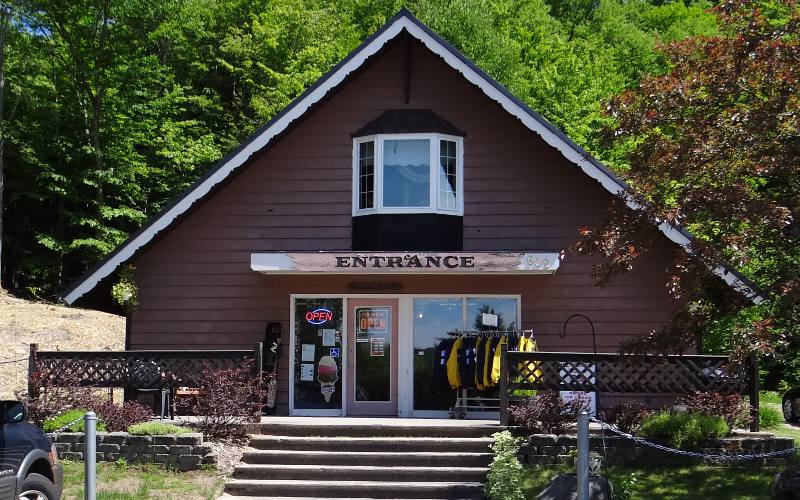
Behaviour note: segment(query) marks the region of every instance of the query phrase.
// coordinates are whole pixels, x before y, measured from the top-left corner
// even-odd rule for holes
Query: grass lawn
[[[608,469],[608,477],[615,488],[615,498],[624,498],[628,500],[658,499],[663,500],[689,499],[720,500],[766,500],[771,498],[770,490],[773,477],[781,469],[771,468],[754,469],[704,466],[665,468],[642,468],[614,466]],[[554,475],[561,472],[574,472],[574,468],[563,466],[542,466],[529,469],[525,484],[526,498],[534,499],[539,492],[544,489]],[[627,496],[622,495],[622,490],[627,490]],[[621,488],[622,482],[627,484]]]
[[[204,499],[215,499],[221,494],[225,479],[214,470],[204,471],[177,472],[160,468],[153,464],[131,465],[104,462],[97,465],[97,500],[171,499],[176,498],[197,500]],[[83,484],[84,478],[84,462],[62,461],[65,471],[65,483],[62,498],[79,500],[84,498]]]

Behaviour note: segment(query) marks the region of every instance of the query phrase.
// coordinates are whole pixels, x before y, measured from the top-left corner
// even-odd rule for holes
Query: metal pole
[[[97,417],[94,412],[88,411],[84,417],[85,427],[84,425],[85,434],[84,451],[85,473],[85,500],[96,500],[96,427]]]
[[[578,417],[577,440],[577,458],[576,462],[577,482],[577,500],[589,500],[589,413],[584,410],[579,413]]]
[[[508,407],[509,407],[508,386],[508,345],[504,342],[501,346],[499,390],[500,422],[501,426],[507,426],[509,422]]]

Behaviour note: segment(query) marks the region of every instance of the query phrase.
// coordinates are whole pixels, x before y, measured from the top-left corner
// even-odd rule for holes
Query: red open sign
[[[308,323],[316,325],[322,324],[333,319],[333,315],[331,311],[327,309],[323,308],[319,308],[313,311],[309,311],[305,314],[305,318]]]

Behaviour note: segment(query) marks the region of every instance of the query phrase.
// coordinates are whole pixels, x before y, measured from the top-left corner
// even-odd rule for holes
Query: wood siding
[[[594,287],[591,282],[592,260],[569,254],[555,275],[484,277],[361,277],[333,276],[313,277],[263,276],[249,270],[251,251],[349,250],[351,246],[352,133],[387,109],[428,108],[466,132],[464,144],[464,251],[515,250],[559,251],[567,248],[578,238],[577,227],[599,223],[603,208],[611,201],[611,195],[420,44],[411,43],[410,102],[405,102],[405,59],[402,46],[394,42],[376,60],[318,108],[143,253],[135,262],[140,304],[130,326],[130,349],[217,348],[246,348],[263,339],[265,321],[282,322],[284,343],[278,401],[281,414],[288,411],[289,293],[366,293],[349,287],[351,280],[400,282],[402,294],[521,294],[523,327],[535,329],[541,349],[590,351],[589,326],[579,321],[572,322],[564,342],[558,336],[564,320],[572,313],[585,313],[595,321],[600,351],[614,351],[620,341],[667,323],[674,307],[664,288],[667,257],[679,248],[663,238],[632,273],[616,278],[610,286]]]

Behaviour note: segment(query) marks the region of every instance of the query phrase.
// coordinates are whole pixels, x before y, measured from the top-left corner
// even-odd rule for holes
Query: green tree
[[[595,270],[601,279],[631,267],[638,256],[647,250],[654,223],[682,224],[696,235],[690,255],[680,251],[673,266],[672,291],[686,305],[672,329],[648,337],[630,347],[691,345],[699,343],[704,335],[706,347],[743,352],[782,352],[796,359],[800,289],[800,244],[796,221],[800,211],[800,117],[799,113],[800,11],[792,1],[772,4],[770,17],[747,1],[731,0],[716,8],[723,36],[695,37],[669,44],[663,51],[672,69],[664,75],[646,77],[638,88],[613,98],[609,110],[617,125],[608,130],[608,138],[624,151],[629,164],[625,172],[638,195],[632,200],[646,207],[636,214],[621,205],[614,208],[603,227],[586,230],[587,238],[581,249],[606,255],[606,263]],[[731,263],[765,292],[766,302],[756,305],[731,294],[721,282],[706,271],[722,262]]]

